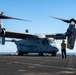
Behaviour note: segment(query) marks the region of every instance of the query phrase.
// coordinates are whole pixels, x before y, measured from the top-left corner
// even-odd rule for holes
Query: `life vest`
[[[61,43],[61,45],[62,49],[66,49],[66,43]]]

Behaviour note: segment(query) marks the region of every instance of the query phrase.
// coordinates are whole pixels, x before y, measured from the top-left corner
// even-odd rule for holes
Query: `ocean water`
[[[0,55],[17,55],[17,52],[0,52]]]
[[[73,52],[68,52],[65,54],[70,55],[75,55],[76,57],[76,51],[75,53]],[[61,52],[56,53],[59,55],[61,55]]]

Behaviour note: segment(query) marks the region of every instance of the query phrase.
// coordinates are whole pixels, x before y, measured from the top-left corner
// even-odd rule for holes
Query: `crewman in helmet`
[[[62,40],[61,46],[62,58],[66,58],[66,45],[65,40]]]

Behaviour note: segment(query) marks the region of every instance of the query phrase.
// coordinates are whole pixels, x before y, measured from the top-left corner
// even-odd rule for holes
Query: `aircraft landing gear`
[[[43,56],[43,53],[39,53],[39,56]]]
[[[18,56],[23,56],[23,52],[21,51],[19,51],[18,54]]]
[[[53,51],[52,56],[56,56],[56,52],[54,52]]]

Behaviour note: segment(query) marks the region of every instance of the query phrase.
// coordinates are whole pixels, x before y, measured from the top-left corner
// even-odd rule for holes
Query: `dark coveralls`
[[[66,44],[64,40],[63,40],[61,44],[61,46],[62,58],[66,58]]]

